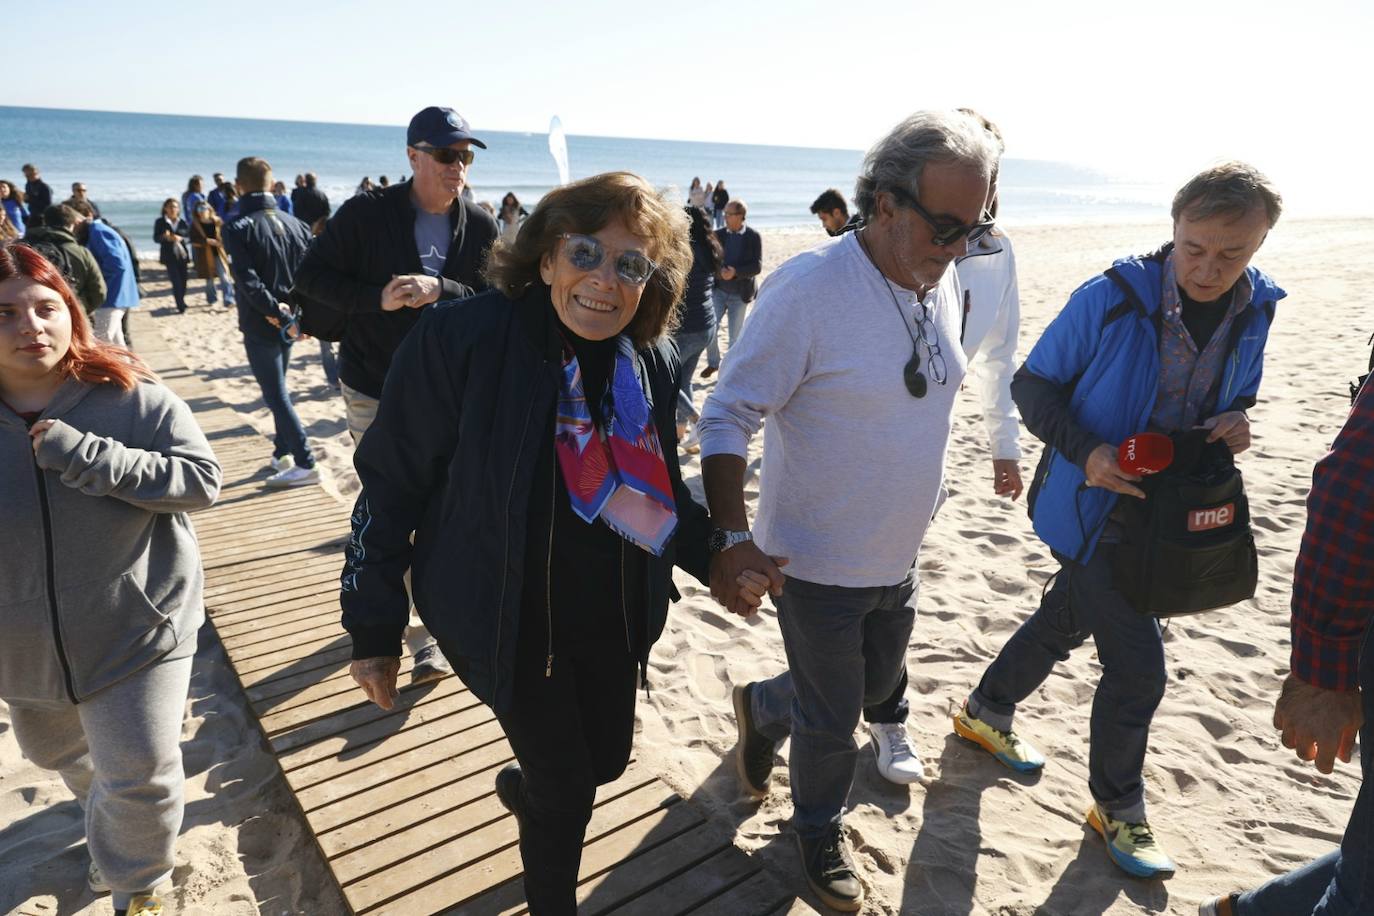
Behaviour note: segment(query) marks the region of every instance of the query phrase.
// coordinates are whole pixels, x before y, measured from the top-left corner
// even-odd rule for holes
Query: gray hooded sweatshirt
[[[141,382],[132,390],[67,380],[39,418],[57,421],[44,435],[35,456],[24,420],[0,405],[0,631],[0,700],[77,702],[159,660],[194,653],[196,632],[204,619],[202,569],[195,535],[186,512],[212,505],[219,492],[222,470],[188,406],[160,383]]]

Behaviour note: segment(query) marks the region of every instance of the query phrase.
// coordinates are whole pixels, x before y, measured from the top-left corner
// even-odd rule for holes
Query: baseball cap
[[[407,131],[407,146],[426,144],[436,147],[446,147],[458,141],[469,141],[476,146],[486,149],[486,145],[471,133],[469,123],[452,108],[431,106],[422,110],[412,118]]]

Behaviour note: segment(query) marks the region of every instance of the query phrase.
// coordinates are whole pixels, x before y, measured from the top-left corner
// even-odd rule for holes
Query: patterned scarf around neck
[[[619,335],[613,368],[601,406],[605,430],[594,425],[585,395],[581,370],[575,355],[565,340],[555,430],[555,450],[573,511],[590,524],[599,518],[620,536],[659,557],[676,528],[677,518],[670,478],[646,393],[638,380],[634,347],[626,335]]]

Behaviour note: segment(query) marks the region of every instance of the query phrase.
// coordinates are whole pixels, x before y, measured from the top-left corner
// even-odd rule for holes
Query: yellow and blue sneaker
[[[127,909],[115,909],[115,916],[163,916],[164,908],[159,898],[152,894],[143,893],[133,896]]]
[[[981,747],[1006,766],[1018,772],[1027,773],[1041,769],[1045,762],[1043,755],[1032,745],[1020,738],[1012,731],[999,731],[971,714],[966,703],[952,719],[955,733]]]
[[[1087,813],[1087,821],[1104,839],[1109,856],[1118,867],[1134,876],[1146,878],[1166,878],[1172,876],[1176,869],[1175,864],[1159,845],[1148,822],[1130,823],[1112,818],[1095,802]]]

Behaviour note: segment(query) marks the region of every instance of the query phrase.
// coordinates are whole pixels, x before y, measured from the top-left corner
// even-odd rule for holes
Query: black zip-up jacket
[[[501,713],[511,702],[534,470],[558,394],[562,352],[547,288],[539,285],[514,302],[495,290],[460,302],[438,303],[403,342],[385,386],[378,415],[355,454],[355,466],[363,486],[355,506],[341,585],[343,625],[353,638],[353,658],[399,656],[409,604],[403,578],[410,567],[417,611],[471,693]],[[665,626],[669,600],[678,598],[670,573],[676,564],[704,583],[709,582],[708,516],[683,483],[678,462],[675,420],[677,351],[669,340],[639,353],[639,372],[653,403],[653,413],[673,487],[680,525],[660,558],[634,547],[634,561],[644,564],[645,597],[629,609],[632,649],[643,670],[651,647]]]
[[[322,216],[328,216],[331,212],[331,206],[326,195],[317,187],[294,187],[291,196],[293,214],[310,226]]]
[[[370,397],[379,398],[394,352],[425,310],[405,308],[385,313],[381,308],[381,292],[395,275],[423,273],[414,237],[415,211],[410,198],[411,181],[354,196],[341,206],[312,245],[297,275],[297,290],[308,297],[349,315],[340,348],[340,379],[350,387]],[[449,211],[452,236],[442,277],[441,301],[462,298],[487,287],[480,274],[491,245],[499,233],[494,219],[480,208],[459,196]]]
[[[232,260],[239,327],[242,333],[262,339],[270,339],[279,335],[279,328],[266,321],[268,317],[281,319],[279,304],[286,304],[297,271],[311,243],[311,233],[308,226],[300,220],[277,209],[275,198],[269,192],[254,192],[246,195],[238,201],[238,216],[222,228],[224,249]]]

